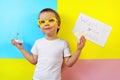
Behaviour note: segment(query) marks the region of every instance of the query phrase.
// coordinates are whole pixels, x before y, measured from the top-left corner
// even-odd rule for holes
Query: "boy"
[[[71,67],[77,60],[81,52],[81,51],[85,44],[86,40],[83,35],[80,39],[80,43],[78,43],[77,49],[74,55],[72,57],[71,55],[68,44],[66,41],[61,39],[57,37],[57,32],[59,31],[60,27],[60,22],[61,24],[60,18],[57,12],[52,9],[48,8],[46,8],[41,11],[38,18],[38,23],[40,28],[42,32],[46,35],[45,38],[40,39],[36,40],[36,41],[32,49],[31,48],[32,55],[27,52],[23,47],[23,46],[18,43],[14,40],[11,40],[11,43],[17,47],[28,61],[33,64],[36,64],[35,72],[34,73],[33,80],[61,80],[61,70],[62,64],[64,64],[69,67]]]

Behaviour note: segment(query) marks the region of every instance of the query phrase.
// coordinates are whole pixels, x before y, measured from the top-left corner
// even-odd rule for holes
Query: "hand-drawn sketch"
[[[80,16],[79,16],[77,21],[73,30],[74,35],[76,36],[76,37],[78,41],[79,39],[83,34],[86,38],[87,39],[103,47],[104,47],[105,44],[112,29],[112,27],[108,26],[110,25],[104,24],[104,23],[94,19],[95,18],[92,18],[84,14],[80,14]]]

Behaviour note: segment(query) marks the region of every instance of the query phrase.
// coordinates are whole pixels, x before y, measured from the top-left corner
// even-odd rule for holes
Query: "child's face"
[[[43,33],[48,34],[56,34],[57,32],[58,27],[59,28],[57,19],[56,18],[55,13],[51,12],[42,12],[40,15],[38,22],[39,25]]]

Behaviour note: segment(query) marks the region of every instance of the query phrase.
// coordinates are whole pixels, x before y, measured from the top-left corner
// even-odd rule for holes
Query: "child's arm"
[[[37,60],[38,56],[36,55],[32,55],[27,52],[23,47],[22,45],[18,43],[14,40],[11,40],[11,43],[19,49],[24,56],[30,63],[35,64],[37,63]]]
[[[78,59],[81,52],[85,44],[86,40],[84,36],[83,35],[80,39],[80,43],[78,43],[78,46],[76,51],[74,55],[70,57],[65,57],[64,59],[64,63],[69,67],[71,67],[77,60]]]

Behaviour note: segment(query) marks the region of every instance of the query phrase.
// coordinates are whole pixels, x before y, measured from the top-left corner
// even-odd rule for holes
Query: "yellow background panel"
[[[25,59],[0,59],[0,80],[32,80],[32,77],[34,72],[34,68],[35,66],[30,63]]]
[[[120,30],[120,21],[119,23],[120,15],[120,1],[118,0],[58,0],[58,11],[61,17],[62,22],[61,27],[61,29],[58,35],[62,38],[65,39],[69,42],[72,53],[74,54],[74,53],[76,49],[76,45],[77,45],[75,36],[73,35],[72,30],[80,13],[83,13],[104,23],[110,25],[112,28],[112,30],[104,47],[102,47],[87,40],[86,45],[83,50],[80,57],[82,59],[120,59],[120,47],[119,49],[120,42],[120,38],[119,34]]]

